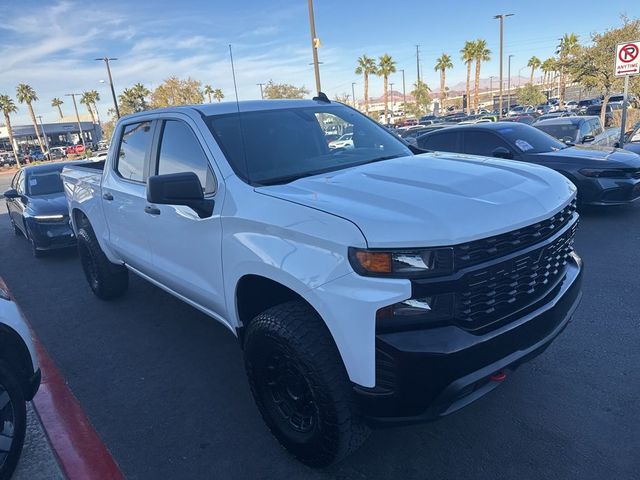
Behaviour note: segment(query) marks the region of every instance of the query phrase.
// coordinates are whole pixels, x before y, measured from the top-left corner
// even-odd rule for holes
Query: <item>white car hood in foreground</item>
[[[567,204],[575,193],[575,186],[561,175],[547,168],[518,162],[445,153],[434,153],[388,160],[297,180],[288,184],[256,188],[257,192],[311,207],[348,219],[358,226],[363,233],[369,247],[409,247],[453,245],[510,231],[549,217]]]

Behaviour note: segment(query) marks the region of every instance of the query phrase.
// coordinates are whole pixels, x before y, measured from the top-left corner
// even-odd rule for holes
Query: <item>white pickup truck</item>
[[[224,324],[240,340],[252,393],[263,417],[275,437],[302,462],[319,467],[343,458],[366,438],[369,426],[431,420],[455,411],[490,391],[518,366],[543,351],[567,325],[581,297],[581,261],[572,248],[577,219],[574,184],[548,168],[504,160],[443,153],[420,153],[356,110],[321,96],[311,100],[256,101],[189,106],[145,112],[122,118],[117,124],[106,162],[66,168],[62,174],[83,268],[93,293],[106,300],[126,292],[131,271]],[[353,147],[329,148],[326,134],[336,129],[352,133]]]

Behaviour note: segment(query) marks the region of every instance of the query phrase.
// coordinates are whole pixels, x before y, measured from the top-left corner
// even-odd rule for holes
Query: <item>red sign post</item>
[[[615,71],[615,76],[624,76],[624,90],[623,105],[621,123],[621,130],[619,144],[621,148],[625,145],[625,132],[627,112],[629,76],[640,74],[640,41],[619,43],[616,48]]]

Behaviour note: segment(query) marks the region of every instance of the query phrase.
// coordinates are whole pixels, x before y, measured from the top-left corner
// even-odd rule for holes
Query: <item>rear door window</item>
[[[456,131],[443,131],[441,132],[437,132],[429,135],[418,137],[418,147],[427,150],[460,153],[462,152],[460,143],[460,133]]]
[[[153,131],[151,127],[152,123],[150,121],[125,125],[121,136],[115,169],[119,176],[127,180],[143,183],[146,181],[145,170],[145,162],[152,139]]]
[[[205,194],[215,193],[215,181],[209,165],[208,159],[202,148],[198,139],[190,127],[182,121],[174,120],[165,120],[159,150],[156,174],[164,174],[194,172],[199,178]]]

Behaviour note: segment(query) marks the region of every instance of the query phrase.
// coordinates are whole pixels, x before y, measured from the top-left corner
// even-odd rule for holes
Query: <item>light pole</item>
[[[394,83],[391,82],[390,85],[391,103],[391,111],[392,117],[393,119],[394,107],[394,96],[393,87]]]
[[[402,75],[403,94],[403,109],[406,108],[406,94],[405,75],[405,70],[403,69],[401,69]]]
[[[357,108],[356,103],[355,92],[354,87],[356,84],[356,82],[352,82],[351,84],[352,90],[352,96],[353,104],[354,108]]]
[[[320,42],[316,35],[314,15],[313,8],[313,0],[308,0],[308,8],[311,39],[313,58],[314,71],[315,75],[316,88],[318,93],[321,91],[320,75],[317,49],[320,45]]]
[[[43,137],[44,137],[47,150],[48,153],[50,149],[48,139],[45,133],[44,126],[43,128],[42,116],[37,116],[37,117],[40,123],[41,130]]]
[[[502,118],[503,94],[503,49],[504,41],[503,43],[504,20],[507,17],[515,15],[513,14],[499,14],[492,17],[495,19],[499,19],[500,31],[500,37],[499,62],[500,66],[499,71],[500,81],[500,85],[499,96],[500,94],[499,103],[499,118]]]
[[[508,70],[507,89],[507,93],[508,97],[507,102],[507,116],[508,114],[510,109],[511,101],[511,78],[510,74],[511,62],[511,58],[515,55],[511,54],[508,57]]]
[[[71,96],[72,98],[78,125],[80,138],[82,145],[86,148],[84,137],[82,129],[76,101],[75,96],[80,94],[74,93],[68,93],[70,94],[65,94],[65,96]]]
[[[518,88],[520,87],[521,81],[521,71],[526,68],[528,68],[528,66],[522,66],[518,71]]]
[[[115,91],[109,62],[117,60],[117,58],[102,57],[104,58],[96,58],[95,61],[104,61],[105,63],[108,75],[110,87],[114,104],[115,112],[118,119],[120,118],[120,114],[117,100]],[[75,103],[75,98],[74,101]]]
[[[259,86],[260,90],[261,99],[264,99],[263,88],[264,83],[257,83],[259,84],[255,84]]]

